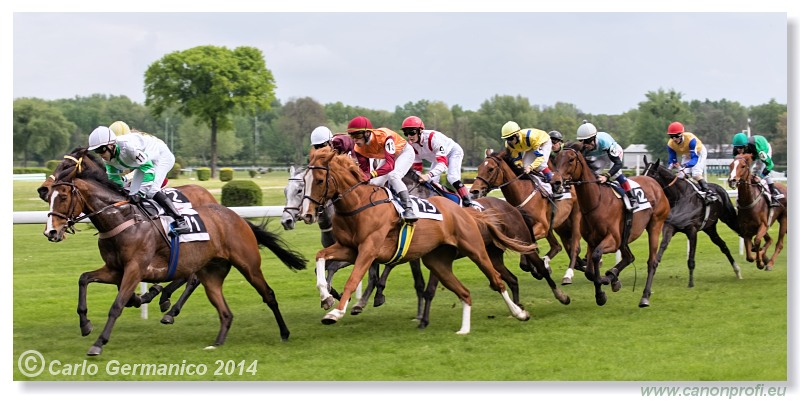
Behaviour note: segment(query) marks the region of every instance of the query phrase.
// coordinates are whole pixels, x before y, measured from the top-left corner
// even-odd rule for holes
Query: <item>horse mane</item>
[[[108,178],[106,171],[102,169],[85,168],[75,173],[75,168],[62,170],[55,179],[55,182],[61,182],[76,178],[91,180],[95,181],[116,192],[125,195],[126,193],[122,187]],[[104,167],[105,164],[100,157],[95,155],[86,148],[82,147],[78,147],[68,154],[78,159],[86,159],[90,160],[98,167]]]
[[[583,144],[580,142],[574,141],[564,142],[562,148],[568,148],[582,153],[583,151]]]

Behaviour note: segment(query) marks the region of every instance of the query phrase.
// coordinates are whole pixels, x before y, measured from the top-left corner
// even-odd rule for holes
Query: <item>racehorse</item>
[[[50,209],[44,235],[52,242],[59,242],[64,239],[64,233],[78,220],[88,217],[100,233],[98,245],[105,264],[99,269],[81,274],[79,282],[78,314],[82,335],[86,337],[92,330],[92,325],[87,316],[86,289],[88,284],[94,282],[116,284],[119,290],[109,312],[108,320],[101,334],[88,351],[88,355],[100,355],[117,319],[139,282],[160,282],[174,278],[188,278],[195,274],[203,285],[210,302],[219,311],[220,329],[211,349],[223,344],[233,318],[222,292],[222,283],[233,265],[257,291],[276,317],[282,341],[288,339],[289,331],[280,312],[274,292],[262,276],[259,244],[283,252],[276,253],[280,260],[294,271],[305,268],[306,261],[299,253],[281,248],[279,238],[260,227],[254,228],[232,210],[217,204],[210,204],[194,207],[202,223],[192,218],[193,227],[204,228],[211,240],[185,243],[181,246],[176,268],[168,268],[170,248],[163,228],[158,219],[154,222],[142,218],[138,210],[129,203],[125,191],[107,178],[106,174],[80,172],[76,169],[62,172],[55,178],[49,193]]]
[[[191,294],[199,283],[196,278],[191,277],[187,279],[180,279],[173,281],[165,287],[158,284],[151,286],[148,292],[140,296],[134,294],[126,306],[138,307],[149,302],[161,292],[159,304],[161,312],[166,312],[160,321],[165,324],[174,324],[174,317],[180,313],[183,303]],[[69,154],[65,155],[62,161],[57,165],[52,174],[47,177],[37,190],[39,196],[43,201],[48,202],[48,194],[56,176],[65,171],[87,172],[86,175],[99,175],[105,172],[104,164],[97,155],[87,152],[85,148],[75,148]],[[204,187],[191,184],[175,187],[189,200],[193,206],[208,204],[219,204],[213,195]],[[171,295],[183,284],[188,284],[178,303],[171,305],[170,300]]]
[[[471,297],[469,292],[452,272],[452,263],[459,251],[473,260],[489,280],[491,289],[500,293],[513,316],[520,320],[529,320],[529,314],[513,302],[485,250],[479,226],[486,226],[494,242],[519,253],[530,253],[536,249],[534,245],[525,245],[503,234],[497,226],[504,218],[486,214],[477,216],[468,213],[455,203],[444,197],[434,197],[423,203],[421,199],[413,199],[428,211],[441,214],[442,220],[422,218],[412,225],[413,237],[401,227],[399,216],[384,187],[369,184],[361,170],[350,157],[323,148],[311,151],[305,179],[306,188],[302,210],[305,223],[310,224],[315,220],[315,209],[331,200],[336,211],[333,228],[336,243],[319,251],[316,255],[317,281],[321,301],[327,304],[326,309],[334,306],[322,273],[326,260],[343,260],[355,264],[337,306],[323,316],[322,324],[334,324],[343,317],[349,297],[373,261],[401,263],[420,258],[427,268],[438,277],[444,286],[456,294],[462,302],[462,324],[458,334],[467,334],[470,330]],[[405,235],[405,242],[399,237]]]
[[[494,152],[486,149],[486,157],[483,163],[479,165],[476,178],[470,189],[474,198],[486,196],[491,190],[499,188],[507,201],[518,208],[524,210],[534,221],[531,230],[535,240],[546,238],[550,247],[544,261],[549,271],[549,261],[562,249],[551,230],[555,230],[561,239],[569,255],[569,266],[562,280],[562,285],[571,284],[575,266],[582,269],[586,264],[578,256],[580,248],[580,212],[574,190],[570,190],[570,198],[565,197],[554,202],[544,195],[540,186],[527,178],[525,174],[515,172],[507,151]]]
[[[725,242],[718,233],[716,226],[718,221],[722,221],[730,227],[734,232],[738,233],[737,213],[727,193],[723,187],[714,183],[708,183],[709,190],[716,195],[716,201],[706,204],[701,198],[696,185],[691,184],[688,178],[680,178],[669,169],[661,164],[659,159],[655,162],[648,162],[645,156],[644,161],[646,167],[642,175],[652,177],[658,182],[664,191],[669,201],[671,209],[668,217],[664,224],[661,243],[657,253],[659,263],[672,237],[678,232],[686,234],[689,241],[689,250],[687,263],[689,272],[688,288],[694,287],[694,280],[695,258],[698,232],[705,232],[713,242],[727,258],[737,278],[742,279],[741,271]]]
[[[295,223],[299,218],[305,187],[304,177],[306,169],[296,170],[292,166],[289,171],[289,179],[284,191],[286,201],[281,218],[281,224],[285,230],[294,230]],[[331,245],[335,242],[331,229],[331,220],[335,213],[332,205],[328,203],[320,214],[318,222],[321,232],[321,242],[324,248]],[[362,312],[367,303],[372,292],[379,280],[379,265],[375,263],[369,268],[368,284],[357,304],[351,310],[351,314],[356,315]],[[350,263],[328,260],[325,268],[326,280],[329,286],[329,292],[338,300],[341,296],[332,286],[333,275],[339,270],[350,265]],[[373,303],[375,307],[381,306],[385,301],[382,291],[383,287],[379,287]],[[420,318],[422,310],[420,306],[418,318]]]
[[[737,197],[739,235],[744,239],[744,247],[747,262],[755,261],[758,269],[772,270],[776,258],[783,248],[784,238],[787,232],[788,216],[788,194],[786,186],[776,183],[775,187],[786,196],[779,200],[780,207],[770,207],[767,199],[769,192],[762,183],[761,179],[751,173],[752,156],[748,154],[738,154],[731,163],[728,183],[730,187],[738,189],[738,199]],[[771,257],[767,260],[767,250],[773,241],[768,232],[771,225],[776,221],[779,222],[779,233],[774,252]],[[762,238],[765,240],[764,246],[760,247]]]
[[[648,278],[638,307],[649,307],[652,283],[658,264],[657,254],[659,243],[659,237],[664,223],[670,212],[669,202],[659,184],[652,177],[638,176],[631,179],[641,187],[634,190],[637,195],[647,198],[632,216],[630,228],[626,228],[626,208],[623,201],[609,185],[601,186],[582,154],[583,144],[569,144],[564,146],[554,162],[556,170],[552,181],[557,191],[569,184],[574,185],[582,216],[581,223],[581,235],[588,245],[586,277],[594,282],[596,303],[601,306],[606,303],[607,298],[600,286],[604,284],[611,284],[614,293],[620,289],[619,273],[635,259],[628,244],[638,238],[646,228],[649,243]],[[602,277],[599,273],[602,255],[614,252],[621,251],[621,260]]]

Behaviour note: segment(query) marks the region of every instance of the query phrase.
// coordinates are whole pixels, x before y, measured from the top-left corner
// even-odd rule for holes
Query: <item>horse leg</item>
[[[717,245],[720,250],[727,258],[733,269],[735,274],[738,279],[742,279],[741,270],[738,264],[734,259],[727,245],[717,232],[716,224],[705,229],[704,231],[710,238],[715,245]]]
[[[761,225],[753,240],[753,250],[755,254],[755,261],[756,265],[759,270],[763,270],[764,266],[763,260],[766,247],[770,242],[769,236],[767,232],[768,228],[764,225]],[[762,239],[766,241],[764,247],[761,246]]]
[[[186,287],[176,303],[169,310],[162,318],[160,321],[163,324],[174,324],[174,317],[178,316],[184,304],[196,289],[200,282],[196,275],[192,274],[186,282]]]
[[[694,285],[693,273],[695,268],[695,256],[697,244],[697,233],[696,229],[692,228],[686,233],[688,240],[689,246],[689,250],[687,260],[687,264],[689,272],[689,280],[688,287],[693,289]]]
[[[120,272],[109,270],[105,265],[99,269],[90,272],[86,272],[81,275],[78,282],[79,290],[77,312],[79,316],[79,324],[82,336],[86,336],[92,332],[93,327],[87,315],[88,309],[86,300],[88,284],[97,282],[105,284],[119,284],[122,277]]]
[[[511,272],[507,268],[504,263],[504,251],[492,245],[492,246],[487,247],[487,252],[493,267],[500,275],[503,280],[511,291],[511,298],[514,303],[521,308],[525,308],[519,303],[519,287],[518,278]]]
[[[348,262],[334,261],[328,260],[325,264],[326,281],[328,290],[333,297],[338,301],[341,297],[339,293],[338,293],[332,285],[332,280],[335,273],[339,270],[350,265]]]
[[[220,322],[220,328],[213,344],[206,347],[205,349],[210,350],[215,348],[223,344],[225,340],[233,320],[233,315],[224,297],[222,290],[222,286],[225,276],[221,274],[228,272],[230,263],[225,264],[229,266],[221,270],[217,270],[220,266],[209,265],[196,273],[200,281],[203,285],[207,298],[217,311]],[[245,273],[240,268],[240,272]]]
[[[385,303],[385,297],[384,292],[388,279],[388,277],[391,272],[397,265],[391,266],[385,266],[383,271],[380,276],[376,286],[376,292],[375,296],[373,300],[373,307],[379,307]],[[413,269],[413,263],[412,265],[412,271]],[[373,263],[376,265],[378,263]]]
[[[649,255],[648,258],[648,276],[639,305],[640,308],[649,307],[650,303],[649,298],[651,295],[651,289],[654,278],[659,262],[656,255],[659,241],[658,238],[658,234],[662,232],[662,228],[663,222],[653,221],[651,225],[647,228],[648,234]]]
[[[553,231],[548,231],[546,237],[548,243],[550,248],[544,259],[549,265],[549,261],[553,259],[561,250],[562,248],[554,234]]]
[[[457,333],[461,335],[468,334],[471,328],[471,307],[472,303],[469,291],[455,276],[452,271],[452,264],[453,260],[450,253],[437,253],[444,248],[440,247],[425,256],[421,259],[425,265],[432,273],[431,278],[436,277],[444,286],[455,294],[462,303],[462,322],[461,327]]]
[[[587,268],[584,275],[591,281],[593,282],[595,289],[595,294],[596,304],[599,306],[603,306],[607,301],[607,296],[601,287],[602,285],[599,273],[600,263],[602,256],[602,249],[589,245],[587,249]]]
[[[542,276],[548,284],[556,299],[563,304],[567,305],[571,302],[570,297],[559,289],[551,276],[550,270],[545,266],[545,262],[535,253],[520,256],[525,259],[534,267],[533,271],[538,271],[544,274]]]
[[[611,270],[606,271],[605,276],[600,279],[603,284],[610,284],[613,292],[618,292],[621,288],[621,282],[619,279],[619,273],[631,263],[635,260],[635,256],[633,255],[629,245],[627,245],[621,249],[620,248],[621,260],[610,269]],[[611,240],[607,239],[597,247],[604,251],[614,250],[610,245]],[[604,244],[609,246],[603,246]]]
[[[364,307],[366,306],[373,291],[380,286],[379,265],[378,263],[373,263],[370,267],[368,273],[368,280],[367,285],[360,297],[358,302],[351,310],[351,315],[357,315],[363,312]],[[391,267],[387,267],[383,270],[391,270]],[[375,299],[377,300],[378,296],[377,293]]]
[[[129,261],[126,265],[120,282],[119,291],[115,299],[110,308],[107,321],[102,332],[98,338],[88,351],[86,355],[93,356],[101,354],[104,345],[109,341],[111,332],[117,319],[121,314],[125,305],[142,279],[138,271],[139,262],[135,261]]]
[[[782,251],[784,243],[784,239],[787,229],[787,219],[785,216],[780,219],[779,224],[779,232],[778,237],[773,254],[772,255],[768,262],[765,263],[765,270],[769,271],[773,269],[775,261],[780,252]]]
[[[417,329],[425,329],[429,324],[430,310],[432,305],[432,301],[435,296],[437,287],[440,281],[433,271],[430,271],[427,287],[424,288],[418,300],[418,308],[417,319],[420,322]],[[420,272],[420,279],[422,280],[422,284],[424,287],[424,279]],[[415,284],[417,282],[415,278]]]
[[[354,261],[353,269],[345,284],[339,303],[334,308],[324,315],[321,321],[324,324],[334,324],[344,316],[350,297],[374,261],[376,253],[369,239],[363,242],[361,248],[356,252],[337,243],[318,252],[317,255],[317,265],[325,261],[325,256],[332,257],[337,260]],[[323,298],[322,292],[320,297]]]
[[[425,281],[421,266],[421,259],[415,259],[408,262],[410,266],[416,294],[417,298],[417,313],[415,319],[421,322],[425,317],[426,319],[428,314],[425,310],[430,308],[426,304],[432,299],[435,294],[435,287],[439,283],[432,274],[429,278],[429,282],[428,289],[426,289]],[[435,281],[434,287],[429,297],[426,293],[430,290],[430,283]]]
[[[754,262],[755,260],[755,256],[752,250],[753,246],[753,242],[752,237],[748,236],[747,236],[743,238],[744,245],[745,257],[748,262]]]
[[[173,281],[164,288],[161,295],[159,301],[159,307],[161,312],[165,312],[169,309],[171,304],[170,299],[172,295],[179,287],[185,283],[187,283],[187,279],[180,279]],[[195,276],[193,273],[190,278]]]

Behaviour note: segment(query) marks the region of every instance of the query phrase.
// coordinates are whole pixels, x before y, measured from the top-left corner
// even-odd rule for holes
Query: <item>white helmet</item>
[[[324,144],[332,139],[333,135],[330,129],[324,126],[319,126],[313,130],[310,136],[310,141],[312,146],[317,145]]]
[[[111,144],[115,144],[116,140],[116,136],[112,130],[107,127],[103,126],[99,126],[90,134],[89,139],[89,145],[88,150],[93,150],[102,146]]]
[[[581,141],[592,137],[597,134],[597,130],[595,126],[586,120],[584,120],[582,125],[578,128],[577,133],[577,140]]]

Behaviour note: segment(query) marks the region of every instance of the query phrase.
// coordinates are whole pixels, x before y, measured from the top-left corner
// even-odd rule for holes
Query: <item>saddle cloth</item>
[[[636,212],[651,208],[652,206],[646,197],[640,185],[631,179],[627,179],[631,186],[632,192],[637,198],[638,204],[638,208],[632,212]],[[616,182],[606,182],[613,190],[616,197],[622,199],[627,210],[631,208],[631,203],[626,194]]]
[[[430,201],[413,196],[409,196],[409,198],[412,202],[412,209],[417,217],[420,219],[430,219],[439,221],[443,221],[443,216],[439,210]],[[397,213],[401,218],[405,208],[400,203],[399,199],[395,196],[389,188],[383,186],[383,189],[387,192],[387,196],[391,199]]]
[[[192,207],[191,203],[185,195],[175,188],[165,188],[161,190],[172,200],[175,207],[185,219],[191,230],[188,234],[181,234],[179,238],[181,243],[199,241],[209,241],[210,237],[200,216]],[[158,203],[152,202],[150,205],[155,207],[165,232],[169,232],[171,223],[175,220],[166,214],[164,210]]]

